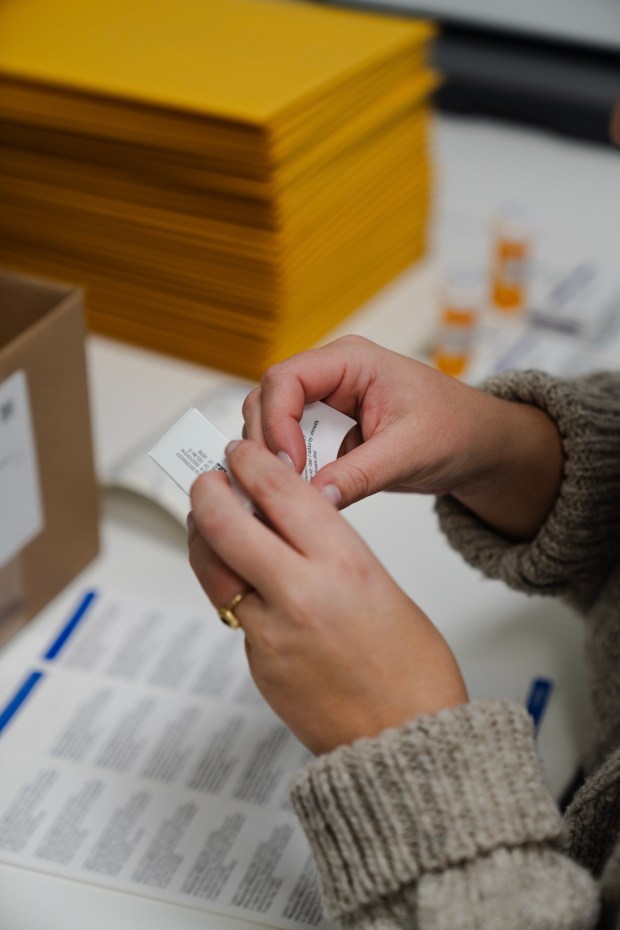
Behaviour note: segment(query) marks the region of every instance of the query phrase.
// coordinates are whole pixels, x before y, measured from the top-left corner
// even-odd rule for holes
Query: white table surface
[[[437,212],[440,216],[430,257],[402,275],[329,336],[354,331],[403,352],[417,352],[431,334],[435,318],[434,292],[439,261],[450,254],[452,232],[460,224],[472,232],[472,251],[484,249],[487,222],[498,203],[514,196],[531,202],[539,218],[540,233],[575,250],[615,263],[620,239],[620,153],[535,132],[499,126],[492,123],[442,118],[436,129]],[[582,699],[579,652],[582,633],[578,621],[557,603],[523,597],[481,577],[466,566],[439,535],[429,498],[383,494],[354,506],[346,515],[404,589],[420,603],[446,636],[461,663],[472,694],[499,694],[518,687],[526,668],[553,676],[560,684],[554,708],[553,736],[560,749],[554,752],[541,731],[541,752],[556,790],[566,776],[580,740]],[[110,587],[176,607],[205,609],[205,622],[219,622],[187,567],[185,534],[174,520],[147,502],[116,490],[103,494],[102,555],[32,623],[51,628],[84,586]],[[96,457],[102,475],[138,440],[169,420],[196,396],[229,381],[220,374],[93,336],[88,345]],[[194,930],[208,928],[240,930],[250,924],[0,864],[0,930],[112,930]],[[6,647],[17,668],[28,652],[28,630]]]

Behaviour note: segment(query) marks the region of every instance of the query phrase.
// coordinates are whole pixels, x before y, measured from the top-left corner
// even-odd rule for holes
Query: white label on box
[[[196,408],[191,408],[151,450],[148,454],[188,495],[192,484],[198,475],[205,471],[218,470],[228,471],[225,454],[228,439]],[[309,481],[322,466],[335,459],[344,436],[355,423],[351,418],[318,401],[306,407],[300,423],[306,446],[307,458],[304,476]]]
[[[0,569],[13,558],[42,530],[44,521],[35,445],[31,419],[27,379],[24,370],[18,370],[0,384]]]

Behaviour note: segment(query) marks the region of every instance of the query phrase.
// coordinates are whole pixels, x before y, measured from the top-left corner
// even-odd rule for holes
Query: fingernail
[[[292,459],[288,453],[284,451],[279,451],[277,454],[278,459],[280,459],[290,470],[296,470]]]
[[[330,484],[321,489],[321,493],[331,504],[337,508],[339,507],[342,501],[342,495],[341,493],[336,485]]]
[[[240,440],[233,440],[226,445],[225,452],[226,456],[229,456],[236,447],[240,444]]]
[[[191,510],[187,515],[186,520],[186,525],[188,534],[190,534],[195,530],[196,524],[194,516]]]

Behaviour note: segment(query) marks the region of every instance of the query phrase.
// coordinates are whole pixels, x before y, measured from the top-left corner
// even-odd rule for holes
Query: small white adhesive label
[[[225,450],[228,440],[197,408],[190,408],[150,451],[149,456],[188,494],[195,479],[203,472],[215,470],[229,471],[226,463]],[[309,481],[322,466],[335,459],[345,435],[355,423],[353,419],[318,401],[306,407],[300,423],[306,447],[307,459],[303,477]]]
[[[9,562],[42,530],[44,521],[37,463],[36,449],[32,427],[27,379],[24,371],[18,370],[0,384],[0,569]]]
[[[306,447],[306,464],[303,475],[306,480],[310,481],[323,466],[336,459],[341,444],[346,434],[355,424],[355,420],[321,402],[316,402],[305,407],[300,424]]]
[[[192,407],[182,416],[150,451],[149,455],[175,482],[184,491],[188,494],[195,479],[203,472],[218,470],[229,472],[226,465],[225,448],[229,441],[200,411]]]

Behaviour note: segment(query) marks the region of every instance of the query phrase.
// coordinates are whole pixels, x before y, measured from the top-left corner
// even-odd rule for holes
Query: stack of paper
[[[255,378],[272,362],[309,345],[423,252],[429,205],[428,97],[437,79],[425,61],[432,25],[274,0],[157,0],[4,0],[0,8],[0,245],[3,264],[80,283],[86,287],[89,324],[101,332]]]

